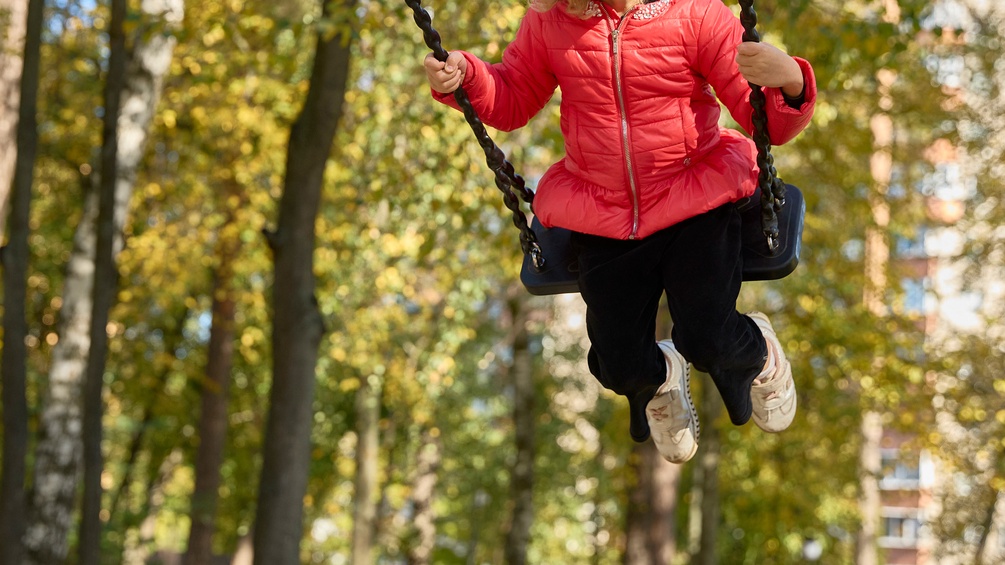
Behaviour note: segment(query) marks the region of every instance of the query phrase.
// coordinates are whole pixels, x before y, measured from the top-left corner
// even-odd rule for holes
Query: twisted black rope
[[[778,213],[784,204],[785,194],[785,185],[778,177],[774,164],[767,124],[766,99],[761,86],[749,82],[751,88],[750,103],[753,109],[752,123],[754,127],[753,138],[757,151],[757,164],[759,169],[758,182],[761,192],[762,226],[769,250],[775,251],[779,244]],[[756,29],[757,15],[753,7],[753,0],[739,0],[740,8],[740,19],[744,29],[743,42],[760,42],[760,36]]]
[[[524,180],[515,170],[502,151],[490,137],[472,105],[465,90],[460,86],[453,94],[485,155],[487,164],[494,173],[496,185],[504,196],[504,204],[512,212],[514,225],[520,230],[520,241],[523,252],[530,255],[535,267],[540,270],[544,265],[544,257],[536,236],[530,227],[517,199],[516,190],[522,199],[529,204],[533,203],[534,193],[526,187]],[[442,48],[440,34],[432,27],[431,18],[418,0],[404,0],[412,10],[414,20],[423,33],[424,41],[439,61],[445,62],[449,53]]]

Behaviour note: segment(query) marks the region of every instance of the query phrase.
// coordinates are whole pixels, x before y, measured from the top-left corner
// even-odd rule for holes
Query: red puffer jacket
[[[543,224],[619,239],[642,238],[690,217],[752,194],[757,186],[756,151],[752,141],[738,132],[719,127],[720,109],[716,94],[736,121],[748,132],[752,131],[748,84],[739,73],[734,58],[743,31],[739,21],[721,0],[662,0],[638,5],[621,18],[604,3],[591,0],[586,20],[566,13],[564,2],[544,13],[528,10],[513,41],[505,50],[500,64],[489,64],[466,52],[469,67],[463,85],[484,124],[507,131],[521,127],[547,103],[557,87],[561,88],[561,128],[566,144],[566,157],[550,167],[537,186],[533,210]],[[812,115],[817,90],[812,70],[807,61],[796,59],[804,72],[805,101],[799,109],[790,108],[777,88],[766,88],[769,135],[774,146],[789,141],[805,127]],[[452,95],[433,93],[435,98],[456,108]]]

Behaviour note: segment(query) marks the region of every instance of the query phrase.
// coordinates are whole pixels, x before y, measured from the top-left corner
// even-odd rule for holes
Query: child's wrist
[[[783,94],[790,98],[798,98],[804,93],[805,83],[801,80],[796,83],[790,83],[783,86],[781,88]]]

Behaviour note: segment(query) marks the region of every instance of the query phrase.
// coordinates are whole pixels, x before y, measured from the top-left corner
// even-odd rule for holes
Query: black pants
[[[739,314],[735,308],[742,279],[740,217],[734,204],[728,204],[670,227],[641,240],[618,240],[576,233],[572,242],[578,249],[580,273],[578,286],[587,305],[587,327],[591,345],[588,356],[589,368],[604,387],[628,398],[631,410],[630,434],[637,441],[644,441],[650,435],[644,409],[666,377],[666,362],[656,343],[656,317],[662,295],[666,293],[669,310],[674,323],[671,336],[678,351],[698,369],[711,375],[734,425],[745,424],[751,416],[750,387],[766,360],[766,345],[758,327],[747,317]]]

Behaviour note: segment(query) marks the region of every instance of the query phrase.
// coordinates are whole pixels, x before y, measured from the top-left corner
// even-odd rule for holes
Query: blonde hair
[[[585,16],[585,11],[590,0],[530,0],[530,8],[539,12],[545,12],[551,9],[560,2],[564,1],[567,5],[566,9],[570,14],[582,17]]]

